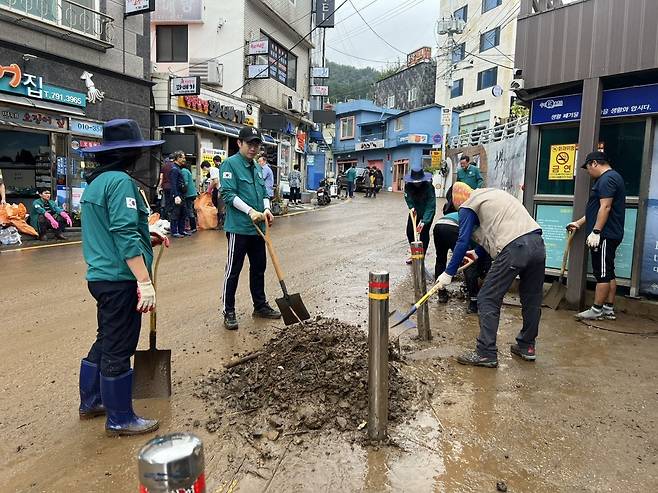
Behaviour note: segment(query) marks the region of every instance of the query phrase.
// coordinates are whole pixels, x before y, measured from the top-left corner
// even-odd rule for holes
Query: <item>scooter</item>
[[[330,187],[328,182],[326,178],[321,180],[319,186],[316,191],[317,202],[319,206],[327,205],[331,202],[331,198]]]

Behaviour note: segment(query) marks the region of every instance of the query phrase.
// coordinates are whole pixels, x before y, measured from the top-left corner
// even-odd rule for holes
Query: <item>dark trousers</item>
[[[232,233],[227,233],[228,243],[228,251],[223,290],[224,313],[235,311],[235,294],[237,290],[239,278],[244,262],[245,256],[249,257],[249,276],[250,288],[254,309],[262,308],[266,303],[266,299],[264,287],[264,281],[266,266],[266,248],[264,240],[258,235],[247,235]]]
[[[138,343],[141,326],[141,314],[136,309],[138,299],[136,281],[89,281],[88,288],[97,303],[97,319],[98,327],[96,340],[91,347],[86,359],[92,363],[99,365],[102,376],[111,377],[121,375],[130,369],[130,359],[134,354]]]
[[[301,199],[300,187],[290,187],[290,198],[291,202],[296,203],[294,202],[299,202]]]
[[[352,181],[347,181],[347,193],[350,198],[353,198],[354,194],[354,182]]]
[[[173,209],[172,209],[170,222],[172,234],[183,234],[185,230],[185,225],[187,217],[187,210],[185,202],[185,199],[181,198],[181,203],[177,204],[173,203]]]
[[[429,224],[425,224],[419,236],[419,240],[423,243],[423,247],[426,254],[428,249],[430,239],[431,221]],[[415,236],[412,222],[410,217],[408,217],[406,230],[407,238],[410,244],[415,241]]]
[[[487,256],[480,257],[468,268],[464,272],[465,282],[469,298],[472,300],[477,299],[480,289],[479,283],[480,279],[484,279],[488,272],[491,266],[491,259]]]
[[[187,217],[189,221],[190,229],[195,231],[197,228],[196,219],[196,215],[195,211],[194,204],[196,197],[186,197],[185,201]]]
[[[433,237],[436,251],[435,278],[436,280],[443,273],[447,265],[447,260],[448,252],[454,249],[458,238],[459,228],[457,224],[447,224],[437,223],[433,229]]]
[[[218,224],[218,228],[222,228],[224,223],[225,215],[225,211],[224,202],[218,189],[216,188],[211,191],[212,203],[216,207],[217,211]]]
[[[53,228],[48,219],[46,219],[45,215],[39,215],[38,220],[39,235],[46,235],[48,231],[52,231],[56,234],[63,234],[67,225],[65,219],[58,215],[53,215],[59,226],[57,229]]]
[[[365,197],[372,197],[373,189],[372,187],[366,187],[365,190]]]
[[[375,185],[372,191],[372,195],[375,199],[381,188],[381,186]]]
[[[529,233],[514,240],[503,249],[493,262],[478,296],[478,306],[480,326],[480,333],[477,339],[477,352],[482,356],[495,357],[497,353],[496,341],[503,298],[517,275],[520,277],[519,291],[522,308],[523,325],[516,339],[517,343],[523,348],[534,345],[537,336],[541,314],[545,268],[545,248],[542,236],[536,233]]]
[[[171,189],[163,189],[164,203],[164,207],[161,213],[161,218],[171,221],[173,207],[174,205],[174,198],[172,192],[171,194]]]

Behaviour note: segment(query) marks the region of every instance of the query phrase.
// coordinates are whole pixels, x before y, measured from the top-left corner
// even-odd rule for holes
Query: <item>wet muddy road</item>
[[[655,363],[658,341],[656,335],[628,335],[592,328],[572,321],[570,312],[544,312],[538,345],[538,361],[532,365],[510,357],[508,348],[519,326],[520,308],[505,306],[499,335],[500,365],[497,370],[460,367],[452,356],[472,347],[477,331],[477,317],[466,314],[463,300],[453,299],[447,306],[430,301],[433,341],[424,345],[402,336],[402,349],[408,363],[402,369],[416,378],[420,400],[409,412],[408,422],[390,429],[391,445],[365,447],[359,431],[318,431],[251,442],[228,428],[211,433],[201,425],[209,416],[202,401],[193,396],[195,384],[211,368],[218,368],[232,356],[260,348],[283,324],[252,320],[248,284],[242,277],[238,299],[240,331],[227,333],[221,326],[219,295],[226,253],[226,238],[214,230],[174,242],[162,259],[158,295],[159,347],[173,349],[174,391],[171,401],[136,401],[136,411],[161,420],[160,433],[191,430],[204,440],[208,491],[340,491],[477,492],[496,491],[496,482],[504,482],[509,492],[578,491],[658,491],[658,368]],[[0,272],[3,282],[0,331],[0,477],[3,491],[38,492],[92,491],[97,492],[137,492],[136,452],[149,437],[105,438],[102,419],[79,422],[77,380],[80,357],[84,356],[95,335],[95,307],[84,281],[85,268],[79,245],[0,254]],[[310,311],[366,327],[368,270],[381,269],[391,271],[393,307],[406,306],[413,301],[408,269],[404,264],[406,210],[400,195],[384,194],[374,200],[362,198],[303,215],[277,219],[273,235],[291,290],[300,292]],[[628,317],[621,318],[618,325],[653,333],[657,323]],[[267,269],[267,292],[271,300],[279,294],[273,270]],[[147,346],[146,316],[140,347]]]

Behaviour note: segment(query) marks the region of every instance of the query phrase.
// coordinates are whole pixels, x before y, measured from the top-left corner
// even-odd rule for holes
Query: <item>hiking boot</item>
[[[593,306],[587,310],[586,310],[575,315],[575,318],[579,320],[601,320],[604,318],[602,309],[597,308]]]
[[[534,345],[529,345],[526,349],[522,348],[517,344],[510,345],[510,350],[512,354],[517,356],[521,358],[526,361],[536,361],[536,356],[535,349]]]
[[[224,327],[228,330],[237,330],[238,328],[238,324],[236,316],[235,311],[229,311],[231,312],[226,312],[224,315]]]
[[[604,319],[609,320],[616,320],[616,314],[614,310],[614,308],[607,307],[604,305],[602,309],[602,314]]]
[[[253,317],[269,319],[281,319],[281,313],[275,310],[266,303],[266,304],[259,308],[254,310],[252,314]]]
[[[467,313],[472,314],[477,314],[478,312],[478,308],[477,299],[470,299],[467,309]]]
[[[448,302],[449,300],[449,296],[447,290],[443,289],[444,290],[439,290],[437,294],[438,294],[438,302],[444,304]]]
[[[476,351],[471,351],[463,354],[457,357],[457,362],[463,365],[479,366],[484,367],[491,368],[495,368],[498,366],[497,357],[488,357],[479,355]]]

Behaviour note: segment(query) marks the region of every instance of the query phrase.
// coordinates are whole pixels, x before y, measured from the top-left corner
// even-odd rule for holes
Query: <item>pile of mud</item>
[[[197,384],[195,396],[203,400],[212,416],[205,424],[207,431],[216,432],[228,416],[234,422],[236,416],[267,420],[269,425],[277,429],[322,429],[355,430],[368,418],[368,359],[367,336],[361,328],[332,319],[319,318],[313,321],[288,327],[267,343],[255,358],[229,369],[212,370]],[[407,417],[416,393],[416,382],[401,373],[400,363],[389,361],[389,421],[393,423]]]

